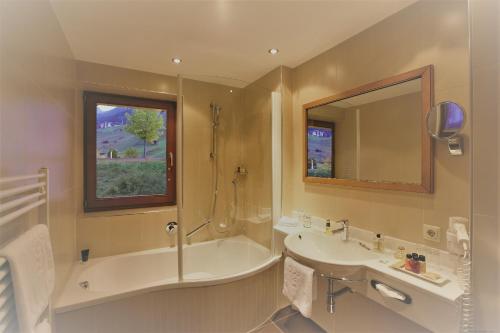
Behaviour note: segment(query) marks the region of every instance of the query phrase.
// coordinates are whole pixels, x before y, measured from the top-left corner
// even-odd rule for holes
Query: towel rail
[[[44,182],[37,182],[39,183],[16,187],[11,189],[0,191],[0,199],[1,199],[13,196],[19,194],[27,192],[34,189],[43,189],[43,187],[47,184]]]
[[[30,201],[44,195],[44,193],[37,192],[39,193],[34,193],[18,199],[12,200],[0,206],[0,213],[12,209]]]
[[[4,184],[6,183],[20,181],[36,179],[46,178],[46,174],[42,173],[37,173],[39,174],[25,175],[21,176],[17,176],[1,178],[0,180],[0,184]]]
[[[49,174],[47,168],[41,168],[37,174],[26,175],[0,178],[0,185],[8,184],[10,188],[0,191],[0,228],[8,223],[41,206],[41,223],[45,223],[50,230],[49,217],[49,193],[48,189],[49,185]],[[14,332],[18,332],[18,327],[13,287],[10,273],[9,264],[6,259],[0,257],[0,333]],[[49,303],[48,316],[51,323],[51,304]],[[26,184],[27,181],[36,181],[31,184]],[[22,182],[22,183],[16,186],[16,182]]]

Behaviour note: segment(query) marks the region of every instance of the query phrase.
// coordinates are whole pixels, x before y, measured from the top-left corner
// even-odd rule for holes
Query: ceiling
[[[86,61],[168,75],[182,74],[205,81],[217,82],[239,87],[253,81],[280,65],[295,67],[413,3],[416,0],[381,0],[283,1],[214,1],[88,0],[84,1],[52,0],[54,10],[76,59]],[[266,52],[271,48],[277,48],[281,51],[275,57]],[[172,57],[179,57],[183,60],[179,66],[171,62]]]

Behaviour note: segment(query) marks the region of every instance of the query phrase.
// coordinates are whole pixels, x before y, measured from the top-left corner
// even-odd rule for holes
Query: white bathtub
[[[279,256],[272,256],[270,250],[244,236],[237,236],[228,238],[187,245],[183,247],[184,263],[184,279],[180,282],[178,278],[177,255],[176,248],[164,248],[93,259],[84,264],[76,263],[65,287],[54,308],[56,314],[141,293],[164,289],[212,285],[231,282],[253,275],[271,266],[279,260]],[[87,289],[82,287],[81,283],[88,283]]]

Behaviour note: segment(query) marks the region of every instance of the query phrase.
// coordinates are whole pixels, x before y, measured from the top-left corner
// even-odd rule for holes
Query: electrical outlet
[[[441,228],[436,226],[424,224],[423,227],[423,236],[425,240],[428,240],[436,242],[440,242],[441,238]]]

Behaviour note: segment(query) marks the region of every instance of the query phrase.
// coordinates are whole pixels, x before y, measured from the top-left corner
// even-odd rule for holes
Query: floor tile
[[[267,324],[259,330],[253,333],[282,333],[280,329],[279,329],[271,322]]]
[[[276,312],[272,318],[272,321],[275,322],[291,315],[299,313],[298,312],[298,311],[293,309],[291,305],[290,305],[283,308]]]
[[[303,317],[300,313],[293,315],[289,316],[275,322],[275,325],[284,333],[328,333],[320,327],[320,326],[310,319]]]

